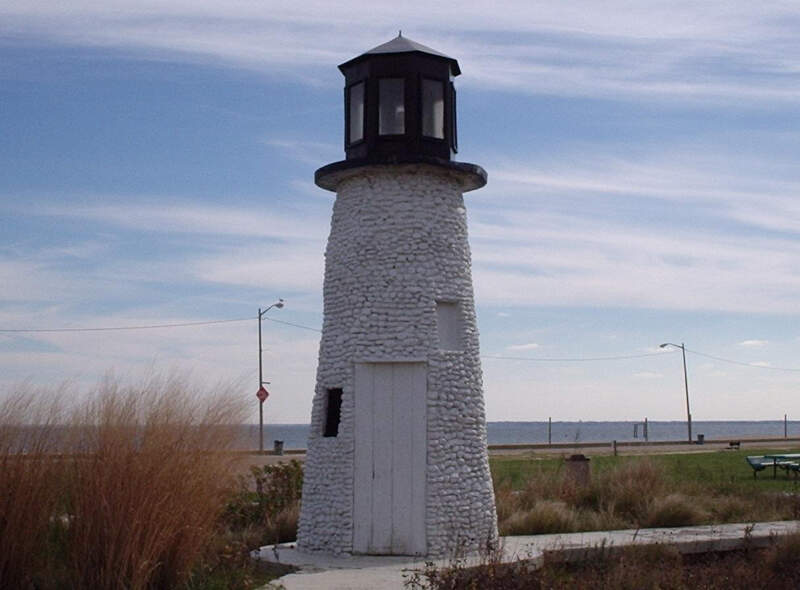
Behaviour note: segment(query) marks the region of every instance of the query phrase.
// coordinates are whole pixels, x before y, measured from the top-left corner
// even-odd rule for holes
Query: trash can
[[[704,444],[704,434],[697,434],[697,444],[700,445]]]
[[[280,440],[274,440],[274,454],[277,455],[283,455],[283,451],[284,441]]]
[[[589,470],[590,459],[581,454],[575,454],[565,459],[565,478],[577,487],[585,487],[589,485],[590,481],[590,468]]]

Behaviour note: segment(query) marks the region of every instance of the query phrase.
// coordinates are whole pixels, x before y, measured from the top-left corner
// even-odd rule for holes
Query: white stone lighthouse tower
[[[472,551],[496,542],[497,533],[494,497],[488,463],[482,381],[463,193],[484,186],[487,173],[477,165],[456,162],[456,95],[452,80],[461,72],[455,59],[400,36],[339,66],[345,77],[345,160],[318,169],[315,176],[316,185],[336,193],[326,259],[324,286],[324,318],[297,542],[300,550],[345,553],[442,556],[457,551]]]

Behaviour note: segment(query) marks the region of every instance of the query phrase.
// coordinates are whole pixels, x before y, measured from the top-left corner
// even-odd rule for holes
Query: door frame
[[[353,490],[353,552],[367,554],[425,555],[427,551],[426,519],[427,507],[427,362],[418,360],[371,360],[354,363],[354,453]],[[412,393],[407,396],[402,395],[404,390]]]

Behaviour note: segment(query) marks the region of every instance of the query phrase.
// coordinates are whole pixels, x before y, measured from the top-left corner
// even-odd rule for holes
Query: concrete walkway
[[[604,548],[657,543],[674,545],[683,553],[732,550],[741,547],[746,542],[754,546],[767,546],[777,536],[800,531],[800,520],[749,524],[734,524],[691,527],[609,531],[510,537],[502,538],[502,561],[529,560],[541,563],[546,555],[557,560],[575,560],[584,558],[593,551]],[[298,566],[300,571],[280,578],[277,582],[287,590],[401,590],[404,586],[404,574],[424,567],[425,559],[397,556],[334,556],[300,553],[291,544],[262,547],[257,554],[261,559]],[[468,562],[480,564],[480,557],[471,557]],[[436,563],[442,566],[448,565],[448,560],[441,560]]]

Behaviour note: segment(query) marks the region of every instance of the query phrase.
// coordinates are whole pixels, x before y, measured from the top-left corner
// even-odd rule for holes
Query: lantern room
[[[458,61],[400,35],[394,39],[338,66],[345,78],[345,148],[348,160],[365,159],[373,163],[394,162],[421,155],[448,160],[457,150],[455,92],[452,79],[460,73]]]
[[[332,191],[344,171],[366,165],[429,163],[468,173],[463,182],[464,191],[485,185],[486,176],[481,167],[454,162],[453,157],[457,151],[456,94],[453,79],[461,73],[457,60],[401,35],[338,66],[345,78],[344,101],[344,144],[346,159],[319,169],[315,176],[316,184]]]

